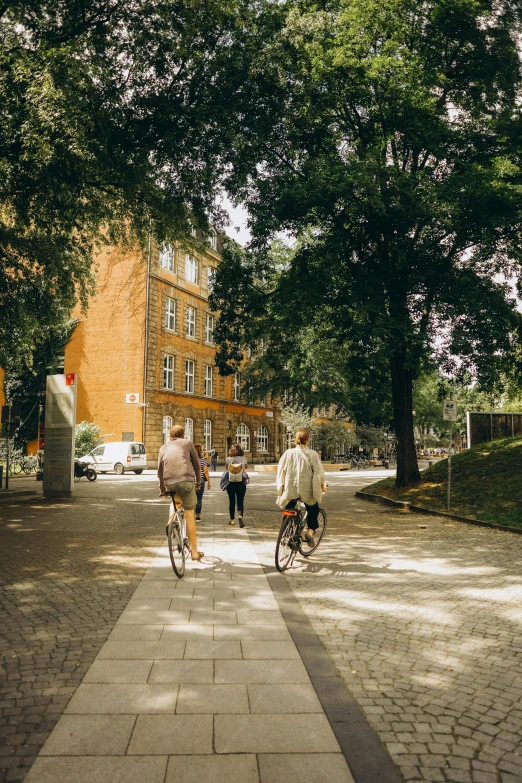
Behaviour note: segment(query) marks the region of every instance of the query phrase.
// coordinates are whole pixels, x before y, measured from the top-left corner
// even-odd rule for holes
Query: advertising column
[[[43,490],[44,496],[50,497],[67,498],[72,496],[74,475],[74,451],[76,408],[76,376],[72,374],[60,374],[47,377],[45,409],[45,434],[44,453]]]

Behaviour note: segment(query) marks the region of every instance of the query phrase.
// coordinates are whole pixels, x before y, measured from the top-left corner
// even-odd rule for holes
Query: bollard
[[[3,472],[4,466],[2,465],[0,465],[0,491],[3,487]]]
[[[429,460],[428,463],[428,467],[432,467],[434,463],[432,460]]]
[[[387,471],[390,467],[390,462],[389,460],[385,460],[384,463],[384,467]]]

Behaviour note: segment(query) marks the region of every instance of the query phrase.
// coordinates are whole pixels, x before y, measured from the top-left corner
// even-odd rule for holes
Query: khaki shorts
[[[172,484],[166,484],[166,488],[168,492],[176,492],[181,498],[182,504],[185,510],[191,510],[195,509],[197,503],[197,499],[195,487],[195,483],[192,481],[183,481]]]

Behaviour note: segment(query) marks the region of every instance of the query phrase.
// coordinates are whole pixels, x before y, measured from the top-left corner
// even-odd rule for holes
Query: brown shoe
[[[230,519],[229,525],[233,525],[235,524],[235,520],[233,518],[231,521]]]

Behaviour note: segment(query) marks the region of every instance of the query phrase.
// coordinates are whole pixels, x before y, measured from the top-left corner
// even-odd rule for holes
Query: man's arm
[[[158,467],[157,474],[159,481],[160,490],[160,494],[164,494],[165,490],[166,490],[163,478],[163,448],[161,448],[159,452],[158,459]]]
[[[190,452],[191,462],[194,469],[195,475],[195,482],[197,486],[201,485],[202,481],[201,472],[201,468],[198,455],[196,450],[192,442],[190,444]]]

